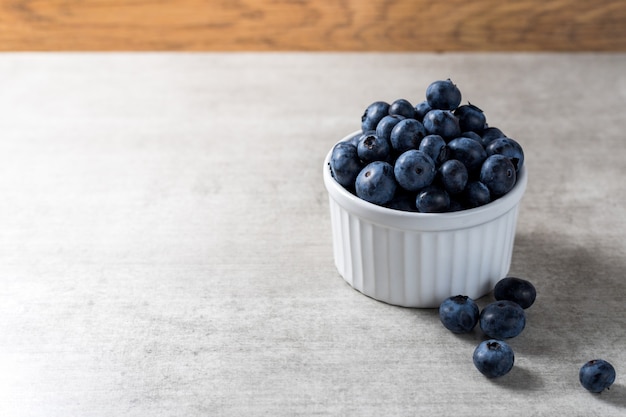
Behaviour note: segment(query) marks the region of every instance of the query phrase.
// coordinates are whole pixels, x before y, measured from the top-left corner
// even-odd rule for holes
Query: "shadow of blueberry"
[[[518,391],[535,391],[543,388],[545,385],[541,377],[537,372],[533,372],[525,368],[515,364],[509,373],[501,377],[488,379],[491,383],[507,389]]]
[[[604,391],[600,393],[590,393],[588,394],[600,400],[608,403],[616,407],[626,409],[626,386],[622,384],[616,384],[611,385],[609,389]]]

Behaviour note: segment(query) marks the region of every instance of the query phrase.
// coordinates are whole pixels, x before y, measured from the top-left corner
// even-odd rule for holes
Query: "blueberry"
[[[526,309],[532,305],[536,298],[536,290],[532,283],[524,279],[513,277],[506,277],[497,282],[494,288],[494,298],[497,300],[507,300],[512,301],[520,305],[524,309]]]
[[[481,136],[482,140],[481,143],[486,147],[490,142],[494,140],[502,137],[506,137],[506,136],[499,128],[495,127],[486,127],[482,132]]]
[[[416,212],[417,210],[415,206],[415,193],[406,191],[399,187],[398,187],[394,196],[385,206],[389,208],[398,210],[412,212]]]
[[[405,118],[401,116],[387,115],[381,119],[376,128],[375,133],[376,135],[389,141],[390,141],[390,137],[392,129],[402,120]]]
[[[457,194],[462,192],[466,187],[468,180],[468,171],[464,164],[458,160],[454,159],[451,159],[444,162],[438,169],[438,177],[444,189],[450,194]]]
[[[515,358],[513,350],[505,341],[490,339],[482,342],[475,348],[473,355],[473,362],[477,369],[484,375],[489,378],[496,378],[506,375],[513,367]]]
[[[488,204],[491,200],[490,192],[486,185],[478,181],[470,181],[466,186],[462,194],[463,205],[468,208],[473,208],[481,206]]]
[[[616,377],[616,372],[613,366],[607,361],[600,359],[596,359],[587,362],[579,369],[579,380],[582,386],[589,391],[595,393],[599,393],[610,387],[613,383]]]
[[[460,136],[461,131],[458,118],[450,111],[447,110],[433,109],[424,116],[423,124],[428,134],[433,134],[441,136],[447,140]]]
[[[369,105],[364,112],[361,118],[361,127],[363,132],[366,132],[370,130],[375,130],[377,125],[383,117],[389,114],[389,109],[390,105],[386,102],[382,101],[376,101]]]
[[[479,313],[479,309],[475,301],[467,296],[461,295],[446,298],[439,306],[439,316],[442,323],[446,328],[454,333],[465,333],[469,332],[474,328],[478,321]]]
[[[501,137],[490,142],[485,149],[488,156],[496,154],[500,154],[508,157],[513,164],[518,173],[524,162],[524,153],[520,144],[512,138],[505,137]]]
[[[487,153],[481,144],[472,139],[464,137],[458,137],[447,143],[451,153],[450,158],[459,160],[465,165],[470,175],[476,173],[480,170],[483,163],[487,157]]]
[[[518,336],[524,329],[526,322],[524,310],[516,303],[506,300],[501,300],[489,304],[482,309],[479,319],[480,328],[488,337],[499,340],[512,338]]]
[[[399,154],[411,149],[418,149],[421,141],[424,136],[427,136],[423,124],[415,119],[404,119],[397,123],[392,130],[390,136],[391,147]]]
[[[435,185],[431,185],[422,189],[417,193],[416,200],[416,207],[419,212],[426,213],[441,213],[448,212],[450,207],[450,198],[448,193],[443,189]]]
[[[503,195],[512,189],[516,182],[516,171],[514,166],[510,159],[503,155],[496,154],[488,157],[482,165],[480,172],[480,181],[486,185],[489,189],[492,197],[498,197]]]
[[[440,165],[448,159],[449,155],[449,150],[444,139],[438,135],[426,135],[422,140],[419,146],[419,150],[425,153],[432,158],[436,166]]]
[[[432,109],[453,110],[459,106],[462,98],[461,93],[457,86],[449,79],[432,82],[428,87],[426,91],[426,100]]]
[[[355,146],[348,142],[339,142],[334,147],[331,154],[330,163],[331,174],[336,181],[344,187],[348,189],[352,189],[357,176],[362,169],[362,165]]]
[[[394,166],[394,172],[395,178],[399,185],[406,190],[411,191],[416,191],[431,184],[435,177],[436,173],[435,165],[432,159],[423,152],[415,149],[411,149],[401,154],[397,159]]]
[[[486,117],[481,109],[469,103],[468,105],[463,105],[458,107],[454,112],[455,116],[457,116],[459,120],[460,128],[464,131],[482,132],[485,127],[486,123]]]
[[[466,131],[461,133],[460,137],[467,137],[475,140],[482,144],[482,138],[478,133],[471,131]]]
[[[424,100],[416,105],[414,109],[415,110],[415,114],[414,118],[420,121],[422,121],[425,115],[432,109],[426,100]]]
[[[390,147],[389,142],[385,139],[380,137],[375,134],[363,134],[360,139],[357,148],[357,152],[360,159],[365,163],[380,160],[386,160],[390,155]]]
[[[381,161],[374,161],[365,166],[358,175],[355,182],[356,193],[358,197],[369,202],[380,205],[388,203],[394,196],[397,185],[394,177],[393,166],[387,162]]]
[[[390,106],[388,111],[390,115],[397,115],[402,116],[406,118],[415,118],[415,109],[409,101],[405,99],[399,99],[392,102]]]

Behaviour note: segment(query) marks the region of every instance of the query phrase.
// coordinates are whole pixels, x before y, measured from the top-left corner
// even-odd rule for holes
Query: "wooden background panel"
[[[0,51],[42,50],[137,51],[273,51],[301,50],[308,51],[626,51],[626,0],[517,0],[509,2],[498,0],[454,0],[444,1],[422,0],[159,0],[5,0],[0,3]]]

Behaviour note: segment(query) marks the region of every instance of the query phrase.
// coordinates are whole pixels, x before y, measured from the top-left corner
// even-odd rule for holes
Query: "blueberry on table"
[[[504,195],[512,189],[516,182],[517,177],[515,167],[509,158],[503,155],[496,154],[488,157],[486,159],[483,163],[480,172],[480,181],[488,187],[492,196],[497,197]]]
[[[486,122],[486,117],[481,109],[469,103],[468,105],[462,105],[455,109],[454,114],[458,117],[460,126],[463,131],[467,131],[480,132],[485,128]]]
[[[517,172],[520,170],[524,162],[524,153],[520,144],[512,138],[504,137],[491,141],[485,148],[488,156],[499,154],[506,156],[511,160]]]
[[[391,103],[388,111],[390,115],[397,115],[402,116],[406,118],[415,118],[415,109],[413,105],[409,101],[405,99],[398,99]]]
[[[377,125],[383,117],[389,114],[389,103],[382,101],[376,101],[369,105],[364,112],[361,118],[361,127],[363,132],[366,132],[370,130],[375,130]]]
[[[416,207],[419,212],[424,213],[443,213],[449,211],[451,202],[449,195],[445,190],[435,185],[431,185],[422,189],[417,193],[416,200]]]
[[[506,277],[497,282],[494,288],[494,298],[497,300],[507,300],[512,301],[520,305],[524,309],[526,309],[532,305],[536,298],[536,290],[532,283],[525,279],[514,277]]]
[[[423,124],[428,134],[433,134],[441,136],[446,140],[449,140],[459,136],[461,132],[461,130],[458,119],[451,111],[438,109],[433,109],[426,114],[423,119]]]
[[[451,194],[457,194],[462,192],[465,188],[469,179],[467,169],[463,163],[455,159],[450,159],[443,163],[438,170],[438,175],[439,181],[447,192]]]
[[[363,134],[360,139],[357,148],[357,153],[360,159],[365,163],[380,160],[386,160],[390,155],[390,147],[389,142],[385,139],[380,137],[375,134]]]
[[[437,135],[426,135],[422,140],[419,146],[419,150],[425,153],[432,158],[436,166],[440,165],[448,159],[449,155],[449,151],[447,145],[445,141],[441,136]]]
[[[491,339],[481,342],[475,349],[473,355],[473,362],[476,368],[484,375],[489,378],[496,378],[506,375],[513,367],[515,358],[513,350],[505,341]]]
[[[423,152],[415,149],[411,149],[401,154],[395,162],[393,170],[397,183],[404,189],[410,191],[417,191],[431,184],[435,177],[436,173],[435,163],[430,157]]]
[[[426,94],[426,100],[432,109],[453,110],[458,107],[461,101],[462,97],[461,93],[457,86],[449,79],[445,80],[441,80],[433,82],[427,87]]]
[[[579,380],[582,386],[589,391],[595,393],[599,393],[610,387],[616,379],[616,372],[613,366],[607,361],[600,359],[596,359],[587,362],[579,369]]]
[[[355,184],[356,195],[360,198],[369,202],[380,205],[388,203],[393,197],[397,187],[394,175],[394,170],[392,165],[383,161],[374,161],[364,167],[357,176]]]
[[[524,311],[517,303],[506,300],[501,300],[489,304],[483,308],[480,314],[479,321],[480,327],[485,334],[490,338],[502,340],[512,338],[517,336],[525,329],[526,319]]]
[[[329,163],[332,175],[335,180],[344,187],[351,190],[354,186],[355,181],[362,168],[361,162],[357,152],[357,148],[349,142],[339,142],[334,147],[332,151]]]
[[[448,147],[450,150],[450,158],[459,160],[461,162],[465,165],[470,175],[479,171],[483,163],[487,157],[487,153],[481,144],[475,140],[465,137],[458,137],[448,142]]]
[[[439,316],[442,323],[446,328],[454,333],[468,333],[474,328],[478,321],[479,315],[479,309],[475,301],[467,296],[461,295],[456,295],[446,299],[439,305]]]
[[[426,131],[422,123],[414,119],[407,118],[402,120],[394,126],[391,132],[390,137],[391,146],[397,153],[401,153],[411,149],[418,149],[422,139],[427,135]]]

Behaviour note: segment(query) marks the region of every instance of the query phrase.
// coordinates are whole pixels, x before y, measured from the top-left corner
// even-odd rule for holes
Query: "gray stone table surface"
[[[0,55],[0,415],[4,417],[41,416],[413,416],[417,415],[626,416],[626,110],[626,54],[547,54],[101,53],[6,53]],[[521,206],[510,274],[531,279],[539,293],[523,334],[509,342],[517,354],[514,369],[502,379],[488,380],[475,370],[470,356],[483,337],[479,330],[457,337],[441,327],[436,310],[394,307],[364,296],[345,283],[334,267],[327,194],[322,181],[323,157],[337,140],[360,127],[360,116],[370,101],[403,99],[420,102],[430,81],[449,77],[461,88],[464,98],[485,110],[488,121],[524,145],[530,182]],[[619,373],[612,389],[597,396],[589,393],[577,382],[580,365],[598,356],[612,362]],[[477,301],[481,307],[493,299],[488,294]]]

